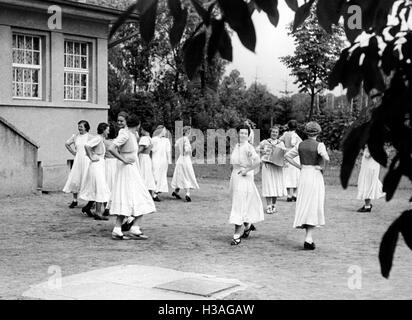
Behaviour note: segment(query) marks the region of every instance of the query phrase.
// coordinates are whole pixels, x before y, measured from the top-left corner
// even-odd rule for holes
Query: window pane
[[[39,91],[38,93],[39,89],[38,91],[39,86],[37,85],[33,85],[32,88],[32,96],[35,97],[39,97]]]
[[[31,81],[31,70],[28,69],[24,69],[23,73],[24,77],[23,79],[24,83],[30,83]]]
[[[74,60],[75,64],[74,62],[74,68],[80,68],[80,56],[75,56]]]
[[[12,55],[12,63],[18,63],[17,58],[18,60],[18,51],[14,49],[13,48]]]
[[[18,97],[22,97],[23,95],[23,85],[18,83],[16,85],[16,94],[14,94]]]
[[[81,86],[86,87],[87,87],[87,75],[83,74],[81,76]]]
[[[13,35],[13,41],[12,46],[13,48],[17,48],[17,35]]]
[[[74,86],[80,86],[80,74],[74,74]]]
[[[40,52],[33,52],[33,64],[36,65],[40,65]]]
[[[39,80],[39,70],[32,70],[32,81],[33,83],[38,84]]]
[[[16,79],[17,82],[23,82],[23,69],[19,68],[17,68],[16,73],[17,76]]]
[[[25,64],[31,64],[29,65],[33,64],[33,56],[32,51],[26,51],[25,54]]]
[[[68,77],[67,82],[68,85],[73,86],[74,82],[73,75],[72,73],[68,73]]]
[[[35,37],[34,39],[33,37],[33,49],[39,51],[40,51],[40,38]]]
[[[71,42],[67,42],[67,53],[69,54],[73,54],[73,43]]]
[[[79,55],[80,55],[80,43],[76,42],[75,44],[74,42],[74,54]]]
[[[82,88],[81,91],[81,100],[87,100],[87,90],[86,88]]]
[[[24,64],[24,50],[17,50],[17,58],[16,63],[20,64]]]
[[[24,47],[24,36],[20,35],[16,36],[18,37],[18,48],[23,49]]]
[[[68,62],[67,67],[69,68],[73,68],[74,64],[73,60],[73,56],[71,55],[70,55],[68,57]]]
[[[26,45],[25,49],[30,50],[34,49],[33,48],[33,38],[29,36],[26,36]]]
[[[82,43],[81,46],[81,55],[85,55],[83,56],[87,55],[87,45],[86,43]]]
[[[76,87],[74,89],[74,99],[76,100],[80,100],[81,96],[81,92],[80,88]]]
[[[83,69],[87,69],[87,59],[86,57],[82,57],[81,60],[81,68]]]
[[[24,84],[24,97],[31,97],[31,85],[29,84]]]

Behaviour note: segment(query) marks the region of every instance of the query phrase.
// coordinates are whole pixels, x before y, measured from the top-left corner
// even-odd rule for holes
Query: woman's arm
[[[132,164],[135,163],[131,160],[125,159],[118,151],[116,147],[117,146],[113,144],[109,147],[108,151],[116,158],[121,161],[125,164]]]
[[[290,150],[290,151],[285,154],[285,160],[295,167],[299,169],[301,169],[302,168],[300,164],[295,161],[294,158],[296,158],[297,155],[298,157],[298,150],[297,145]]]
[[[74,136],[72,136],[67,142],[66,140],[65,146],[68,151],[74,156],[76,155],[76,151],[72,148],[72,146],[74,143]]]
[[[99,160],[97,159],[93,159],[92,154],[93,154],[92,151],[92,147],[86,144],[85,146],[84,144],[85,151],[87,156],[91,161],[92,162],[96,162]]]

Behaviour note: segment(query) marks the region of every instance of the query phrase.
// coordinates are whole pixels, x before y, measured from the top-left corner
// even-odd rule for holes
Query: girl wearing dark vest
[[[308,122],[305,127],[305,132],[308,138],[286,153],[285,157],[288,162],[301,170],[299,181],[295,217],[293,227],[306,229],[306,235],[303,249],[310,250],[315,250],[315,243],[313,242],[312,233],[314,228],[325,224],[324,211],[325,191],[325,187],[323,178],[322,167],[330,160],[324,144],[315,140],[321,131],[320,125],[315,122]],[[300,164],[293,159],[297,156],[300,156]]]

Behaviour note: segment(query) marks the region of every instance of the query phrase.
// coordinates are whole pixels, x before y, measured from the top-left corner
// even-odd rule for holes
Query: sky
[[[241,75],[245,80],[248,86],[255,81],[265,84],[270,92],[278,96],[283,95],[279,92],[285,90],[286,80],[287,82],[287,90],[297,94],[298,90],[297,85],[293,84],[295,78],[290,76],[290,72],[282,63],[279,59],[280,57],[293,54],[294,50],[293,38],[287,34],[286,26],[294,20],[294,12],[286,5],[285,1],[278,1],[278,8],[280,15],[279,25],[275,28],[269,21],[265,13],[262,10],[260,13],[255,10],[252,17],[255,27],[257,38],[256,48],[254,53],[245,48],[240,42],[237,35],[234,31],[232,36],[233,56],[233,62],[227,65],[226,70],[227,75],[234,69],[239,70]]]

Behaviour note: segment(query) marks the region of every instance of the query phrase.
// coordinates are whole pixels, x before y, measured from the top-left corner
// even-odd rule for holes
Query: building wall
[[[0,121],[0,135],[1,139],[0,148],[0,198],[8,196],[27,195],[36,192],[37,186],[38,171],[37,168],[37,148],[2,123]]]
[[[59,30],[49,30],[47,22],[50,16],[45,9],[9,7],[0,5],[0,69],[1,78],[0,94],[0,115],[21,130],[28,136],[39,144],[38,158],[43,168],[43,179],[42,186],[44,190],[54,191],[63,189],[69,170],[67,161],[74,158],[66,149],[64,145],[66,140],[73,134],[77,132],[77,123],[81,120],[88,120],[91,126],[91,133],[95,133],[98,122],[107,122],[108,111],[107,82],[107,42],[108,22],[94,18],[92,14],[87,17],[77,17],[63,13],[63,28]],[[44,42],[43,49],[43,71],[42,96],[39,100],[13,98],[12,73],[12,32],[19,32],[41,36]],[[89,78],[89,98],[87,102],[64,101],[64,39],[87,41],[91,46]]]

